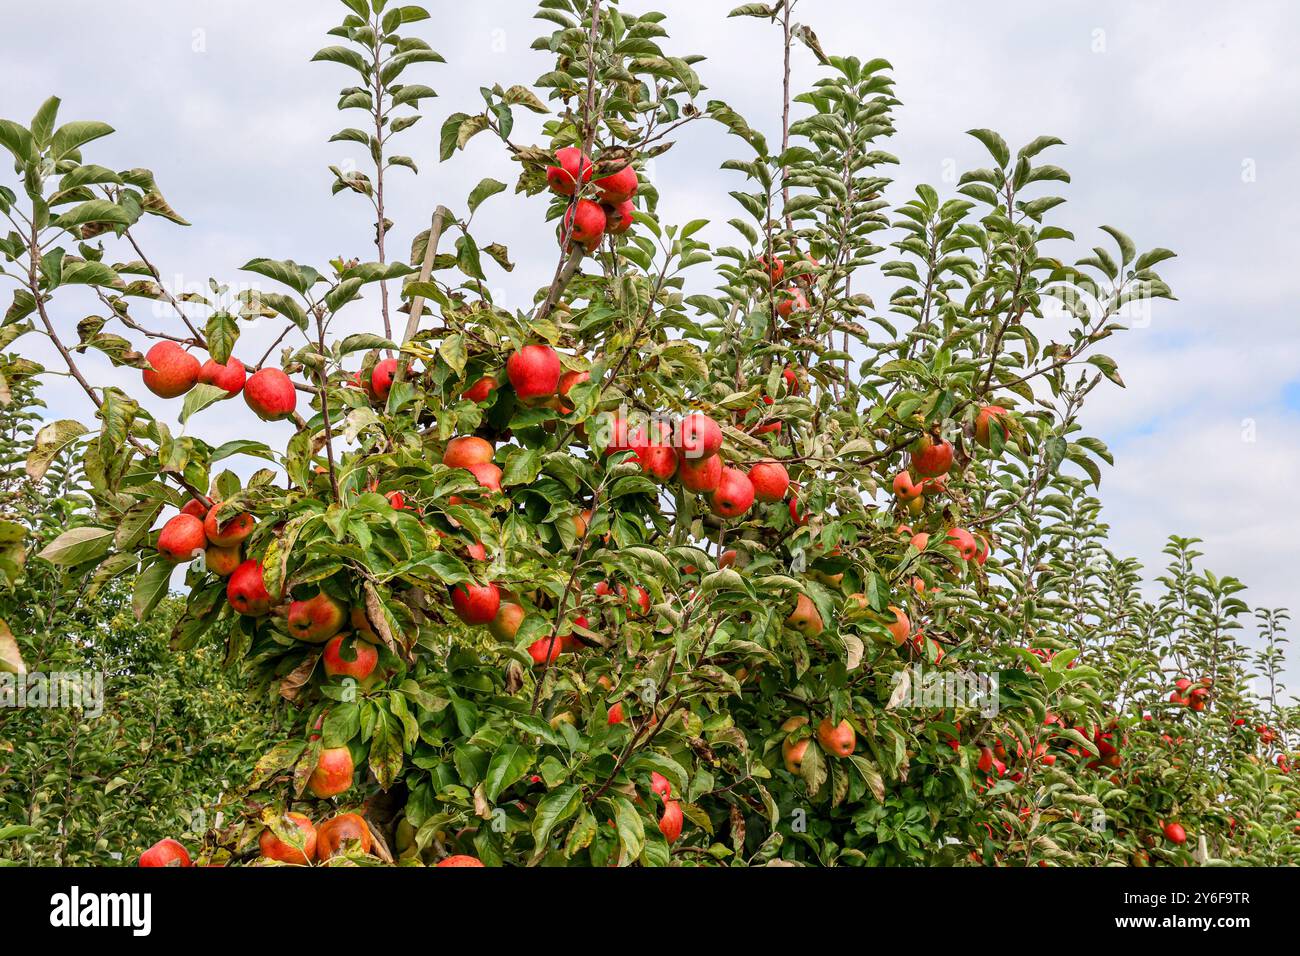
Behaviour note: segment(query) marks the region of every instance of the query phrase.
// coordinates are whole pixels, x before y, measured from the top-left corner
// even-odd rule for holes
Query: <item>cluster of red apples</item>
[[[143,382],[150,391],[162,398],[176,398],[184,395],[200,383],[221,388],[232,397],[242,393],[249,408],[263,420],[272,421],[290,417],[296,409],[296,388],[287,374],[278,368],[260,368],[249,375],[241,360],[231,356],[224,365],[210,358],[200,365],[199,359],[173,340],[164,340],[151,347],[145,356],[150,368],[143,370]]]
[[[635,219],[635,206],[633,199],[639,188],[639,178],[629,162],[617,170],[592,182],[594,164],[582,149],[571,145],[555,152],[556,164],[547,168],[546,179],[554,194],[571,198],[560,231],[561,243],[566,246],[574,243],[592,254],[606,235],[622,235],[630,229]]]
[[[368,854],[373,847],[373,838],[365,819],[359,814],[350,811],[336,814],[317,827],[307,815],[289,811],[274,824],[264,829],[258,840],[261,859],[281,864],[303,866],[327,862],[353,846]],[[190,867],[192,863],[188,850],[178,841],[168,838],[159,841],[142,854],[138,862],[140,867]],[[446,857],[438,863],[438,867],[482,867],[482,862],[473,856],[456,855]]]

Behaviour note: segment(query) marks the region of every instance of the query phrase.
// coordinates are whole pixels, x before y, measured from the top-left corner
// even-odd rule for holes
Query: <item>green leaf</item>
[[[166,561],[158,560],[146,568],[136,580],[132,595],[132,607],[137,620],[142,620],[153,610],[167,593],[174,565]]]
[[[186,423],[191,416],[217,402],[231,397],[231,393],[218,386],[200,382],[191,389],[185,395],[179,419],[182,424]]]
[[[468,201],[468,208],[471,213],[475,211],[483,201],[492,196],[503,191],[507,188],[506,184],[490,178],[485,178],[471,191]]]
[[[72,567],[102,557],[108,550],[112,543],[114,533],[113,529],[91,526],[81,526],[62,533],[36,555],[56,565]]]
[[[566,784],[551,791],[539,801],[532,823],[531,831],[538,855],[544,853],[551,833],[556,826],[576,813],[581,804],[581,790],[576,784]]]
[[[72,442],[88,432],[88,428],[77,420],[59,420],[48,424],[38,431],[34,439],[33,446],[26,459],[26,472],[29,477],[38,480],[44,477],[54,459]]]
[[[357,51],[347,47],[339,46],[330,46],[317,51],[311,58],[312,62],[323,61],[334,62],[346,65],[354,69],[364,77],[369,78],[371,71],[371,67]]]
[[[92,223],[102,223],[128,225],[133,222],[133,218],[127,210],[116,204],[104,199],[93,199],[75,206],[55,219],[52,224],[56,227],[70,230],[74,227]]]
[[[96,121],[72,121],[58,128],[53,135],[50,144],[51,155],[56,160],[62,159],[88,142],[111,134],[115,131],[110,125]]]
[[[507,743],[498,748],[492,758],[484,778],[485,795],[489,801],[495,803],[500,793],[521,779],[532,765],[535,755],[530,748],[514,743]]]
[[[1005,168],[1010,160],[1010,151],[1005,141],[997,132],[987,129],[973,129],[966,132],[983,143],[1000,167]]]

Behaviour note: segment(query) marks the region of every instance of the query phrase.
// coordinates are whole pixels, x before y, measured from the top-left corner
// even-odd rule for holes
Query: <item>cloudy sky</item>
[[[1043,132],[1068,143],[1050,156],[1074,174],[1062,220],[1088,246],[1106,239],[1095,227],[1111,223],[1130,233],[1141,247],[1168,246],[1181,256],[1161,268],[1181,301],[1157,306],[1150,325],[1107,343],[1129,387],[1096,397],[1084,425],[1109,443],[1118,460],[1100,489],[1116,550],[1138,557],[1154,574],[1168,533],[1201,537],[1209,568],[1245,580],[1251,605],[1297,606],[1296,564],[1300,512],[1290,502],[1300,460],[1300,336],[1295,319],[1300,200],[1286,173],[1300,162],[1300,65],[1294,56],[1300,9],[1281,0],[1225,4],[1196,0],[958,3],[953,0],[800,0],[796,18],[812,25],[828,52],[889,59],[896,71],[899,133],[887,146],[903,160],[896,200],[921,181],[951,192],[950,173],[986,163],[982,146],[962,133],[973,126],[998,129],[1014,147]],[[321,264],[338,254],[368,258],[366,209],[352,197],[330,198],[327,165],[356,161],[353,147],[325,142],[343,124],[333,109],[336,90],[350,80],[341,66],[306,62],[345,8],[333,0],[120,0],[112,4],[71,0],[60,4],[8,4],[0,44],[0,116],[25,121],[50,92],[64,99],[63,118],[102,118],[119,133],[92,146],[88,159],[115,168],[150,166],[172,204],[196,225],[184,230],[151,220],[141,237],[169,283],[248,282],[237,266],[259,255]],[[422,122],[401,138],[423,172],[418,178],[399,173],[390,202],[399,250],[426,224],[437,201],[463,209],[463,198],[483,175],[513,182],[515,169],[485,136],[447,165],[437,164],[436,131],[449,111],[476,109],[482,84],[530,82],[550,66],[528,46],[547,29],[524,0],[429,1],[438,21],[413,27],[447,58],[448,66],[414,67],[407,75],[439,89]],[[724,99],[773,136],[780,126],[779,32],[760,20],[725,21],[729,0],[624,0],[627,9],[665,11],[670,53],[704,53],[705,97]],[[664,222],[735,216],[727,192],[736,182],[717,165],[737,148],[720,130],[699,123],[654,170]],[[479,240],[506,242],[519,268],[499,284],[507,306],[521,307],[554,269],[554,242],[541,197],[525,201],[506,193],[484,205],[476,221]],[[195,421],[215,441],[251,433],[255,423],[233,402]],[[56,415],[87,417],[82,396],[61,388],[46,395]],[[795,55],[797,87],[816,80],[816,62],[802,50]],[[237,353],[254,361],[267,341],[254,329]],[[89,362],[95,380],[136,378]],[[349,316],[357,329],[376,321],[364,307]],[[705,237],[732,243],[730,228],[718,224]],[[93,305],[69,302],[69,325]]]

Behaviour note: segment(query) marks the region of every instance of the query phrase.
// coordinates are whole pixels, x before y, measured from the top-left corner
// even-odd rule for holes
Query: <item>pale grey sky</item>
[[[828,52],[891,60],[902,105],[889,149],[902,159],[895,199],[921,181],[951,192],[945,173],[985,164],[981,146],[962,132],[975,126],[999,129],[1014,147],[1040,133],[1057,134],[1069,144],[1052,155],[1075,176],[1063,218],[1087,246],[1105,239],[1094,227],[1113,223],[1145,247],[1163,245],[1181,254],[1161,269],[1182,301],[1158,306],[1151,325],[1107,344],[1128,385],[1095,399],[1084,420],[1117,453],[1100,489],[1115,550],[1138,557],[1154,575],[1169,532],[1203,537],[1208,568],[1244,579],[1251,604],[1299,606],[1295,566],[1300,513],[1290,501],[1300,459],[1300,336],[1294,316],[1300,208],[1292,176],[1299,165],[1300,7],[1285,2],[1184,0],[958,3],[951,0],[801,0],[797,18],[814,26]],[[150,166],[173,205],[196,225],[184,230],[151,221],[144,238],[169,282],[250,281],[236,267],[257,256],[321,263],[338,253],[368,257],[366,209],[352,197],[330,198],[327,165],[355,157],[354,147],[325,142],[344,123],[334,110],[335,92],[349,80],[342,66],[306,62],[345,8],[334,0],[123,0],[110,4],[73,0],[58,4],[2,3],[0,115],[25,121],[50,92],[64,98],[63,118],[97,118],[116,126],[118,134],[91,147],[90,157],[113,168]],[[548,57],[528,50],[533,37],[549,30],[525,0],[433,3],[437,22],[415,26],[450,62],[411,71],[441,93],[403,141],[422,175],[397,174],[391,201],[399,248],[425,225],[435,202],[461,207],[472,184],[488,174],[513,183],[515,169],[485,136],[447,165],[437,164],[436,133],[448,112],[477,108],[481,84],[530,82],[548,68]],[[624,2],[628,9],[665,11],[672,52],[703,52],[704,97],[725,99],[771,135],[779,130],[779,33],[761,20],[725,21],[731,0]],[[697,123],[654,170],[664,221],[712,218],[706,238],[730,243],[734,176],[717,168],[738,147],[717,127]],[[554,231],[542,221],[545,201],[506,193],[479,210],[476,235],[508,244],[518,269],[500,282],[508,305],[520,305],[554,268]],[[254,422],[240,414],[198,416],[195,426],[217,441],[243,434]],[[70,392],[46,397],[59,415],[86,415],[82,397]],[[818,76],[811,55],[795,54],[797,87]],[[254,331],[236,353],[256,357],[264,340]],[[130,377],[87,359],[96,379]],[[374,319],[363,307],[350,316],[358,328]]]

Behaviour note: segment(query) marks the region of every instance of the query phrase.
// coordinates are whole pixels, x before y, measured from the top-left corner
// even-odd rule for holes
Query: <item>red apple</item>
[[[323,799],[333,797],[345,792],[352,786],[354,770],[354,765],[350,750],[344,747],[326,748],[321,750],[317,764],[308,781],[307,788],[315,797]],[[323,838],[323,829],[318,835],[318,840]]]
[[[684,820],[683,813],[678,802],[669,800],[665,802],[664,809],[658,823],[658,828],[669,844],[674,843],[681,835]]]
[[[606,223],[606,215],[604,209],[598,204],[588,199],[579,199],[575,204],[569,207],[564,216],[562,234],[591,251],[598,245],[604,234]]]
[[[325,673],[331,677],[346,677],[361,681],[368,679],[374,671],[378,662],[378,652],[375,647],[356,638],[348,640],[345,635],[336,635],[326,644],[322,657],[322,662]],[[345,640],[349,646],[344,650]]]
[[[497,389],[498,385],[496,378],[491,376],[483,376],[461,394],[461,398],[479,403],[487,401],[493,392]]]
[[[817,730],[818,739],[824,750],[831,754],[841,757],[846,757],[852,754],[855,749],[856,736],[853,728],[847,720],[840,721],[838,725],[832,724],[830,718],[823,718],[819,724]]]
[[[716,455],[701,459],[680,458],[678,464],[678,475],[683,487],[690,491],[698,493],[710,493],[718,489],[722,476],[723,466],[720,458]]]
[[[302,847],[301,849],[277,836],[271,828],[264,829],[259,838],[259,847],[263,858],[289,864],[304,866],[311,862],[316,855],[317,837],[316,829],[309,818],[299,813],[291,812],[284,815],[281,820],[286,831],[295,827],[301,832]]]
[[[720,517],[731,518],[742,516],[752,507],[755,497],[755,489],[749,478],[741,470],[731,467],[723,467],[717,489],[712,493],[711,504],[713,512]]]
[[[249,513],[241,512],[231,516],[218,525],[216,518],[221,503],[214,503],[203,522],[208,542],[219,547],[231,547],[242,543],[252,532],[255,526],[255,520]]]
[[[246,403],[261,419],[269,421],[284,419],[292,415],[296,407],[296,390],[291,379],[282,370],[275,368],[263,368],[248,378],[244,388],[244,395]]]
[[[168,867],[172,866],[185,867],[192,866],[191,860],[185,847],[174,839],[166,838],[154,844],[140,856],[138,866],[143,867]]]
[[[231,575],[227,584],[227,598],[232,607],[239,613],[254,617],[263,616],[269,613],[273,601],[265,587],[261,561],[249,559],[243,562]]]
[[[246,379],[246,370],[241,361],[231,356],[225,364],[220,364],[209,358],[201,367],[198,381],[205,384],[209,384],[223,389],[233,395],[237,394],[243,389]]]
[[[372,846],[372,838],[365,819],[357,813],[344,813],[331,818],[319,827],[317,833],[317,851],[320,861],[327,861],[349,844],[355,844],[364,853],[369,853]]]
[[[323,591],[308,599],[293,601],[289,606],[286,618],[286,623],[289,634],[299,640],[309,643],[318,644],[326,642],[341,630],[348,616],[348,610],[344,604]]]
[[[455,614],[467,625],[486,625],[495,618],[500,608],[500,592],[496,584],[490,583],[482,585],[470,583],[455,586],[450,593]]]
[[[684,417],[678,424],[674,438],[674,443],[685,459],[696,460],[716,455],[720,449],[723,441],[723,435],[720,427],[712,418],[701,412],[696,412]]]
[[[945,474],[950,470],[953,460],[953,449],[951,443],[944,439],[934,440],[928,433],[915,440],[910,450],[912,467],[921,478],[934,477]]]
[[[444,450],[442,464],[454,468],[466,468],[472,465],[490,463],[494,455],[493,445],[484,439],[474,436],[464,436],[451,439]]]
[[[629,231],[635,221],[636,215],[635,203],[630,199],[624,202],[613,205],[607,205],[603,207],[606,218],[605,232],[614,235],[622,235]]]
[[[767,503],[775,503],[784,499],[789,488],[790,480],[785,466],[779,462],[764,459],[752,466],[748,476],[754,490],[754,496],[756,500]]]
[[[548,167],[546,177],[550,188],[559,195],[572,196],[577,190],[580,179],[583,184],[591,181],[592,165],[590,160],[579,147],[572,146],[559,149],[556,153],[557,165]]]
[[[525,402],[546,398],[556,393],[562,371],[559,355],[550,346],[535,344],[525,346],[511,356],[507,363],[507,375],[519,399]]]
[[[616,206],[631,200],[638,190],[639,181],[636,170],[629,164],[618,171],[595,181],[601,201],[609,205]]]
[[[376,363],[372,371],[370,392],[377,401],[386,401],[394,381],[399,361],[395,358],[386,358]]]
[[[169,340],[156,343],[146,354],[146,359],[151,368],[143,371],[143,383],[154,394],[164,398],[175,398],[188,392],[199,380],[201,369],[199,361],[175,342]]]
[[[166,560],[176,563],[189,561],[206,548],[207,542],[203,522],[189,514],[178,514],[167,521],[160,532],[157,541],[157,549]]]

